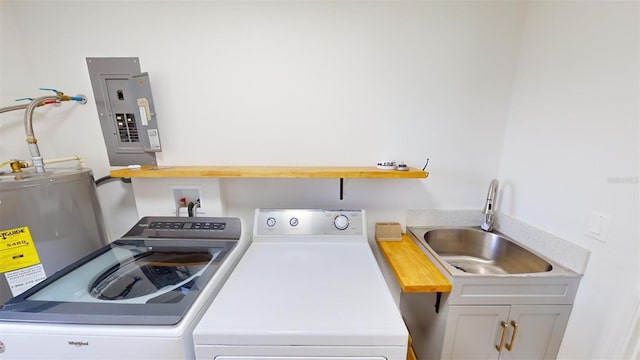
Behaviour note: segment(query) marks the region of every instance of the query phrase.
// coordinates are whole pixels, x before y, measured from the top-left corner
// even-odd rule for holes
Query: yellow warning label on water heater
[[[40,263],[36,248],[31,237],[28,227],[22,227],[8,230],[0,230],[0,273],[3,273],[19,269]]]

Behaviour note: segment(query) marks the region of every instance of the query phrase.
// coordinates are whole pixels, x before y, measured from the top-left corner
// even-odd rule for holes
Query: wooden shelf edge
[[[377,241],[378,247],[388,263],[398,282],[402,291],[406,293],[424,293],[447,292],[451,292],[451,283],[421,251],[413,241],[404,233],[402,241]]]
[[[410,178],[423,179],[428,176],[428,172],[413,168],[407,171],[387,170],[381,170],[374,167],[303,167],[293,166],[289,167],[283,166],[143,166],[139,169],[125,168],[110,170],[111,177],[134,178],[199,178],[203,177],[214,178],[364,178],[397,179]]]

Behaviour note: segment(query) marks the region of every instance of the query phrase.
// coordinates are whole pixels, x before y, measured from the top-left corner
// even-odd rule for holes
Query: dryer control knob
[[[276,222],[276,219],[273,217],[268,217],[266,221],[266,225],[269,227],[271,227],[275,226]]]
[[[337,229],[342,230],[346,230],[349,226],[349,218],[345,215],[339,215],[334,218],[334,225]]]

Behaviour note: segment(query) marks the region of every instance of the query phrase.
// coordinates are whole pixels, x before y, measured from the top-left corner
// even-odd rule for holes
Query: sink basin
[[[453,267],[463,272],[477,274],[512,274],[539,273],[551,271],[554,267],[542,258],[518,245],[507,238],[498,234],[473,228],[443,228],[439,229],[432,229],[425,232],[423,238],[427,245],[443,260]]]

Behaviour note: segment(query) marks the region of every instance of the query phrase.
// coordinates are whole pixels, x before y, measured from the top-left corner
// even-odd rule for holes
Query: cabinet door
[[[441,359],[497,359],[501,355],[495,347],[500,343],[504,329],[501,323],[507,321],[509,313],[510,306],[450,306],[444,338]]]
[[[572,306],[570,305],[512,305],[509,317],[509,330],[506,343],[506,349],[502,349],[502,359],[555,359],[557,355]],[[517,324],[517,332],[515,327]]]

